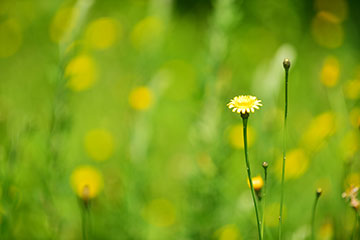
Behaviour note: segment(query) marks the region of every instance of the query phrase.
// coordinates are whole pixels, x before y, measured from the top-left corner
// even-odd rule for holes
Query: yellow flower
[[[257,176],[252,178],[252,183],[255,191],[260,191],[262,188],[264,184],[264,182],[261,176]],[[248,179],[248,185],[250,188],[250,183]]]
[[[233,112],[241,113],[243,114],[253,112],[261,106],[262,106],[261,101],[262,100],[258,100],[255,96],[247,95],[241,95],[233,98],[227,105]]]
[[[103,180],[100,172],[94,168],[90,166],[80,166],[74,170],[71,176],[71,184],[73,189],[77,195],[81,198],[85,200],[88,200],[93,198],[97,196],[102,189],[103,185]]]

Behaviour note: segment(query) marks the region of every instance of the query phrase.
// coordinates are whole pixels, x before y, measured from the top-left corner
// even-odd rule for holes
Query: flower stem
[[[280,206],[279,221],[279,240],[283,239],[282,238],[282,215],[283,211],[284,191],[284,186],[285,172],[286,152],[286,143],[287,123],[288,103],[288,74],[290,66],[290,62],[288,59],[284,59],[283,65],[285,70],[285,103],[284,120],[283,141],[283,156],[282,167],[281,188]]]
[[[264,237],[264,229],[265,215],[266,199],[267,181],[267,171],[268,163],[266,162],[263,163],[264,173],[264,184],[262,200],[262,214],[261,229],[261,233],[263,239]]]
[[[313,207],[311,221],[311,240],[314,240],[315,238],[315,215],[318,201],[321,195],[322,191],[320,188],[316,191],[316,196]]]
[[[252,197],[254,205],[257,223],[258,232],[259,238],[259,240],[262,240],[261,228],[261,224],[259,218],[259,214],[256,197],[255,196],[255,191],[253,186],[251,174],[250,165],[248,158],[247,143],[247,128],[248,114],[242,114],[241,116],[243,120],[243,128],[244,146],[245,158],[247,170],[248,178],[250,185]]]
[[[84,240],[88,240],[89,238],[89,214],[90,214],[88,206],[82,206],[81,212],[82,224],[82,239]]]
[[[355,219],[354,223],[353,230],[351,238],[351,240],[357,239],[356,237],[357,233],[356,235],[357,231],[357,228],[359,217],[357,210],[354,209],[355,215]]]

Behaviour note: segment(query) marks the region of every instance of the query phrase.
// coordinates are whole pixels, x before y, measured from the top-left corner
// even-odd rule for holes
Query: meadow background
[[[265,239],[277,239],[282,145],[284,84],[283,58],[290,58],[288,136],[288,159],[286,172],[285,197],[284,239],[308,239],[312,206],[316,188],[323,188],[316,217],[316,239],[349,239],[353,228],[354,212],[340,196],[351,184],[360,184],[359,146],[360,104],[360,25],[359,2],[343,0],[290,1],[182,0],[124,0],[118,1],[68,0],[0,0],[0,239],[81,239],[81,188],[86,182],[91,188],[91,239],[134,239],[165,240],[216,239],[225,240],[256,239],[256,223],[246,174],[243,147],[241,118],[225,106],[234,95],[253,94],[263,101],[263,107],[249,118],[249,154],[253,175],[263,175],[262,162],[269,162],[269,181],[265,219]]]

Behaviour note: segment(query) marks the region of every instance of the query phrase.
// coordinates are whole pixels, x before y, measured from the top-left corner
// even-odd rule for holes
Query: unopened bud
[[[319,187],[316,191],[316,196],[319,197],[320,197],[322,193],[322,189],[320,188]]]
[[[262,163],[263,168],[266,169],[267,169],[269,164],[268,165],[268,161],[267,163],[266,161]]]
[[[285,58],[283,62],[283,68],[284,66],[285,70],[288,70],[290,68],[291,64],[289,59],[287,58]]]

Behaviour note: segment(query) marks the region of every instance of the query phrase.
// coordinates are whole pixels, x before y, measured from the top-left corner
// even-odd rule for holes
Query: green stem
[[[257,223],[258,232],[259,238],[259,240],[262,240],[261,229],[261,224],[259,218],[259,214],[256,197],[255,196],[255,191],[253,186],[251,174],[250,165],[248,158],[247,143],[247,128],[248,114],[242,114],[243,122],[243,128],[244,146],[245,158],[247,170],[248,177],[250,185],[252,197],[254,205]]]
[[[82,238],[83,240],[87,240],[89,239],[88,234],[89,236],[89,210],[86,206],[82,206],[81,216],[82,218]]]
[[[262,200],[263,207],[261,208],[263,209],[262,213],[261,232],[262,238],[264,238],[264,232],[265,214],[266,198],[267,182],[267,168],[268,167],[264,168],[264,184]]]
[[[315,201],[313,207],[312,213],[311,224],[311,240],[314,240],[315,238],[315,217],[316,209],[319,197],[319,195],[316,195]]]
[[[351,240],[357,239],[356,236],[357,228],[359,217],[357,210],[354,209],[355,215],[355,219],[354,223],[353,230],[351,238]]]
[[[287,123],[288,103],[288,77],[289,67],[285,67],[285,65],[284,64],[285,70],[285,102],[284,121],[283,140],[283,157],[282,168],[281,187],[281,195],[280,204],[279,223],[279,240],[283,239],[282,238],[282,215],[283,211],[284,191],[284,186],[285,172],[286,152],[286,143]]]

